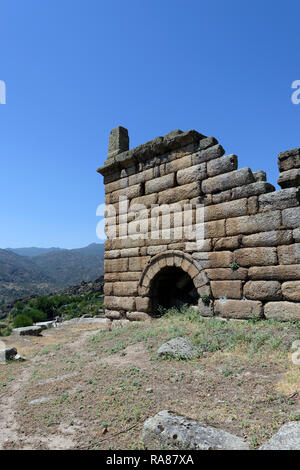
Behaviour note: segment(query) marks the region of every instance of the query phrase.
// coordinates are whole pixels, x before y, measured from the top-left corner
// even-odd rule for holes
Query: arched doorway
[[[199,299],[204,293],[210,295],[210,290],[209,281],[200,263],[194,260],[189,254],[176,250],[172,251],[167,250],[152,257],[144,269],[139,282],[138,289],[138,294],[140,298],[148,299],[148,304],[146,313],[155,316],[159,313],[159,307],[168,308],[175,306],[180,308],[183,304],[199,305]]]
[[[184,304],[198,305],[199,295],[189,274],[178,267],[173,266],[169,267],[168,266],[161,269],[154,277],[151,283],[150,291],[151,309],[154,316],[161,314],[162,309],[168,309],[172,307],[176,307],[180,309]]]

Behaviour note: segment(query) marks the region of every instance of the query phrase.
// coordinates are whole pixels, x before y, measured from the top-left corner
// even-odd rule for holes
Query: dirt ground
[[[165,408],[240,436],[249,442],[253,450],[265,442],[286,422],[300,419],[300,366],[294,365],[291,359],[291,343],[300,337],[298,325],[263,322],[222,322],[215,320],[199,321],[174,315],[147,323],[133,323],[107,332],[100,324],[67,325],[44,331],[41,337],[20,337],[13,335],[3,339],[7,345],[16,347],[19,353],[27,358],[26,362],[10,362],[0,366],[0,449],[143,449],[141,434],[143,421]],[[201,349],[200,357],[191,361],[165,360],[157,358],[156,349],[164,342],[178,336],[185,336]]]

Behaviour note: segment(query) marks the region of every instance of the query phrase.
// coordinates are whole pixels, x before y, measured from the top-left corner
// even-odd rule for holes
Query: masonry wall
[[[111,319],[127,318],[133,320],[147,318],[151,313],[151,283],[158,272],[165,266],[178,266],[190,275],[199,294],[199,311],[201,315],[209,316],[213,315],[232,318],[273,318],[285,321],[300,321],[300,148],[278,154],[278,163],[280,175],[278,182],[283,189],[278,191],[268,182],[264,171],[252,172],[250,168],[238,169],[238,159],[236,155],[225,155],[225,151],[215,138],[204,136],[195,131],[175,131],[129,151],[128,130],[119,127],[111,132],[108,158],[104,166],[98,170],[104,177],[105,189],[105,202],[115,208],[116,214],[107,213],[108,239],[105,244],[105,304],[106,316]],[[177,208],[191,203],[190,219],[193,224],[196,220],[196,204],[204,204],[204,241],[201,247],[181,232],[176,214]],[[151,209],[153,205],[172,204],[175,210],[171,217],[171,238],[164,238],[161,228],[164,223],[164,216],[160,213],[151,217]],[[128,209],[119,205],[120,196],[128,199]],[[135,239],[124,235],[125,231],[141,233]],[[202,296],[209,296],[211,300],[209,306],[203,303]],[[139,212],[137,204],[143,204],[147,209]],[[112,227],[116,229],[116,233],[110,233]]]

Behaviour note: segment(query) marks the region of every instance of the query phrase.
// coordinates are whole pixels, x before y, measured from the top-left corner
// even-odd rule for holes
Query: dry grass
[[[8,442],[1,442],[4,448],[142,449],[141,431],[144,420],[163,409],[169,409],[233,433],[244,438],[255,448],[267,440],[283,423],[300,418],[300,367],[292,364],[290,351],[291,343],[300,337],[298,325],[269,322],[222,322],[215,320],[199,321],[195,315],[188,311],[183,314],[172,314],[150,323],[135,323],[110,331],[95,331],[95,325],[65,326],[45,332],[42,338],[16,341],[11,337],[4,340],[8,343],[15,343],[21,354],[26,354],[29,360],[22,364],[12,363],[0,366],[0,399],[3,404],[15,386],[16,391],[10,405],[14,410],[15,433],[7,431]],[[191,361],[163,360],[157,358],[156,352],[161,343],[178,336],[185,336],[200,348],[200,357]],[[48,402],[32,405],[30,401],[48,397]],[[8,406],[2,413],[0,408],[0,420],[9,414]]]

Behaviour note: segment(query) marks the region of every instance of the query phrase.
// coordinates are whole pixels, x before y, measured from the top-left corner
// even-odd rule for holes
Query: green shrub
[[[31,326],[33,325],[33,321],[32,320],[28,315],[24,314],[18,314],[14,319],[13,324],[14,328],[18,328],[22,327]]]
[[[25,315],[31,318],[34,323],[38,322],[42,322],[47,320],[47,314],[37,309],[31,309],[27,311],[26,311]]]

